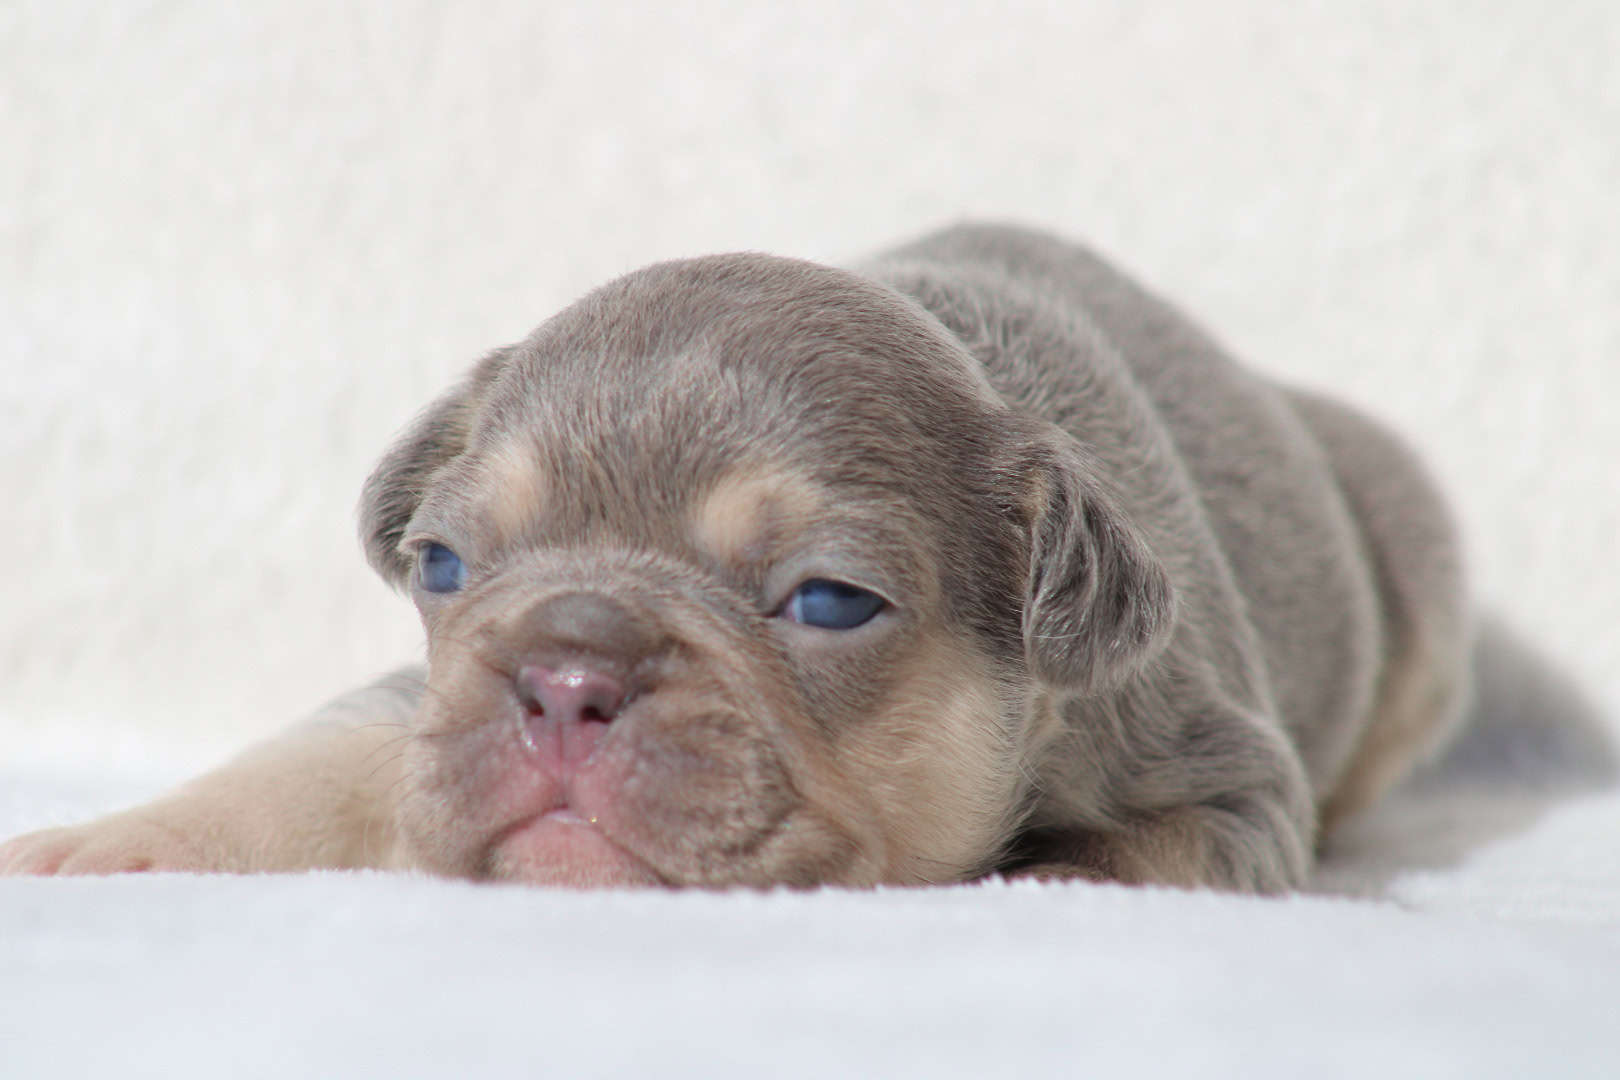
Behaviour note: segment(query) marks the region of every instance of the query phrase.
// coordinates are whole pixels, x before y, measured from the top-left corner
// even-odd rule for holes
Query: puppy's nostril
[[[553,669],[537,665],[527,665],[519,671],[516,681],[516,694],[521,705],[532,715],[563,723],[608,723],[616,717],[626,697],[622,684],[610,676],[583,666],[572,666]]]

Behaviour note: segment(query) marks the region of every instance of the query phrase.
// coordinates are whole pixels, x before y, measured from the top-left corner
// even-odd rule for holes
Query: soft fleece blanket
[[[1485,657],[1486,709],[1469,739],[1406,790],[1332,840],[1310,892],[1282,899],[1027,883],[859,893],[578,895],[378,875],[0,881],[0,1076],[1147,1075],[1620,1076],[1620,797],[1606,783],[1604,740],[1620,714],[1620,489],[1620,401],[1619,7],[1601,0],[1349,4],[927,3],[586,2],[130,4],[22,0],[0,12],[0,724],[0,833],[65,821],[134,801],[420,650],[412,612],[367,575],[351,540],[354,494],[390,433],[471,360],[607,277],[653,259],[740,247],[844,260],[960,216],[1013,218],[1087,238],[1188,307],[1254,364],[1352,399],[1404,431],[1455,497],[1481,597],[1520,641]]]
[[[1323,862],[1313,894],[1266,900],[1126,887],[995,882],[935,889],[753,894],[571,893],[370,874],[0,881],[0,1046],[8,1076],[915,1076],[1044,1075],[1612,1077],[1620,1067],[1615,1011],[1620,994],[1620,795],[1589,794],[1548,807],[1539,793],[1470,792],[1465,784],[1442,794],[1413,791],[1362,823]],[[94,809],[107,786],[12,775],[6,827],[38,821],[18,808]]]

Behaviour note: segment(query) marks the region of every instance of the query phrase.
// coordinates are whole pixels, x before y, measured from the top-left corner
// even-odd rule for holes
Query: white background
[[[90,3],[50,0],[0,10],[0,529],[0,752],[38,758],[208,757],[295,717],[335,691],[419,654],[414,614],[368,574],[353,538],[353,502],[370,464],[404,421],[485,349],[515,339],[572,297],[616,274],[657,258],[747,247],[838,262],[959,217],[1011,218],[1088,239],[1200,317],[1240,354],[1271,372],[1339,391],[1393,422],[1429,456],[1465,518],[1481,592],[1606,699],[1620,702],[1620,577],[1611,572],[1620,519],[1614,464],[1620,457],[1620,9],[1609,3],[1084,4],[640,3]]]

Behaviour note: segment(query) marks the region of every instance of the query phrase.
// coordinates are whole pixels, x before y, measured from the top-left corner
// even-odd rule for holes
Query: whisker
[[[375,748],[366,755],[366,759],[398,746],[414,737],[410,733],[391,740]],[[403,759],[404,755],[403,751],[397,751],[390,757],[378,763],[366,777],[367,782],[373,779],[382,769]],[[366,763],[364,758],[362,764]]]
[[[373,827],[376,823],[376,818],[373,814],[367,818],[362,834],[362,857],[363,865],[368,868],[378,868],[378,864],[373,859],[371,852],[371,836]],[[382,806],[391,807],[393,794],[407,780],[404,771],[383,791],[377,801]]]
[[[451,728],[428,730],[415,733],[415,737],[423,739],[442,738],[467,734],[476,728],[477,724],[474,722]]]

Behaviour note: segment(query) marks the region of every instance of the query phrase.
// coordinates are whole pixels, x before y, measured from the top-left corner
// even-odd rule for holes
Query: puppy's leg
[[[1053,768],[1042,777],[1044,796],[1010,853],[1005,874],[1051,880],[1062,878],[1269,893],[1299,886],[1308,872],[1314,837],[1314,808],[1301,761],[1276,726],[1236,708],[1217,705],[1212,697],[1200,708],[1189,708],[1175,735],[1133,740],[1129,732],[1145,725],[1105,724],[1097,716],[1073,720],[1067,746],[1052,757]]]
[[[406,669],[333,701],[306,721],[153,802],[84,824],[23,835],[0,846],[0,874],[105,874],[136,871],[270,872],[323,868],[391,867],[399,865],[392,793],[400,774],[400,758],[423,687],[420,669]]]
[[[1380,426],[1340,403],[1294,390],[1289,399],[1327,451],[1335,474],[1359,525],[1374,570],[1383,624],[1383,669],[1374,708],[1348,764],[1323,798],[1322,818],[1324,830],[1372,802],[1457,729],[1472,685],[1469,664],[1473,635],[1457,531],[1440,494],[1413,453]]]
[[[1163,885],[1184,888],[1215,888],[1240,892],[1274,893],[1298,885],[1303,875],[1305,841],[1289,824],[1280,824],[1281,833],[1255,823],[1256,809],[1261,821],[1272,815],[1258,805],[1245,811],[1209,806],[1191,806],[1142,816],[1140,820],[1104,830],[1074,832],[1043,838],[1044,860],[1010,870],[1006,876],[1042,880],[1081,880],[1138,885]]]

